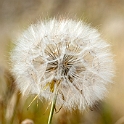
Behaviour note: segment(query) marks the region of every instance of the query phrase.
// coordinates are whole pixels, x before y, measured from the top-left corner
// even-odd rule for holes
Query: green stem
[[[57,95],[59,94],[55,93],[52,103],[50,112],[48,122],[48,124],[51,124],[54,111],[56,103],[57,97]]]

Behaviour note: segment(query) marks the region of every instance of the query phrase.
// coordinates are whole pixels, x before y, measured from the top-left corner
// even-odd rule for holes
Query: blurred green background
[[[53,124],[124,124],[124,0],[0,0],[0,61],[0,124],[20,124],[24,120],[28,118],[34,121],[35,124],[47,124],[47,120],[49,112],[49,108],[46,112],[46,107],[50,104],[43,100],[42,103],[39,99],[39,105],[37,108],[37,100],[33,102],[28,111],[27,108],[34,97],[33,95],[28,98],[22,97],[19,91],[17,91],[14,81],[14,79],[9,71],[10,69],[9,53],[13,47],[12,43],[21,32],[27,28],[30,24],[46,18],[62,16],[64,18],[68,17],[69,18],[77,19],[81,19],[92,26],[98,29],[102,36],[106,41],[112,45],[112,51],[115,56],[114,58],[116,66],[116,75],[114,79],[114,84],[109,88],[109,92],[106,98],[97,105],[93,110],[94,111],[88,110],[81,113],[77,110],[70,112],[66,112],[62,110],[58,113],[54,115]],[[27,122],[24,124],[28,124]]]

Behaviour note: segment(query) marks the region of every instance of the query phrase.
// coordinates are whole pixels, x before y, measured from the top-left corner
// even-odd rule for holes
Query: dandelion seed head
[[[85,24],[81,21],[69,20],[68,19],[62,20],[52,19],[50,20],[42,21],[37,24],[30,26],[17,40],[15,49],[12,51],[11,55],[12,67],[12,71],[16,78],[17,85],[21,92],[26,95],[33,94],[37,94],[40,98],[44,98],[50,101],[53,96],[54,88],[57,81],[59,80],[58,89],[57,105],[62,105],[66,108],[70,110],[76,108],[83,110],[88,106],[92,106],[95,102],[104,98],[106,91],[106,86],[112,82],[113,75],[114,73],[113,56],[110,51],[110,46],[102,39],[101,39],[100,35],[97,30],[90,27]]]

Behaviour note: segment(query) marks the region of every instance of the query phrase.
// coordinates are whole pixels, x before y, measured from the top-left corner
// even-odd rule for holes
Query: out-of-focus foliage
[[[9,53],[13,47],[12,43],[20,33],[23,30],[28,27],[31,23],[35,23],[40,19],[45,19],[56,16],[57,17],[61,16],[63,18],[69,17],[67,18],[81,19],[95,27],[102,33],[102,37],[109,42],[112,46],[112,51],[115,55],[116,71],[116,75],[114,79],[114,84],[109,88],[109,92],[107,98],[103,101],[97,104],[93,109],[93,111],[89,110],[81,113],[77,110],[72,112],[67,112],[62,109],[58,114],[54,114],[53,124],[120,124],[124,123],[124,118],[123,120],[124,112],[124,1],[122,0],[0,0],[0,61],[0,67],[1,65],[0,72],[0,124],[18,124],[27,118],[32,120],[36,124],[46,124],[48,119],[49,109],[46,112],[46,108],[50,105],[46,101],[42,101],[38,100],[38,105],[37,107],[37,100],[35,100],[27,111],[27,107],[35,96],[31,96],[28,98],[23,97],[20,93],[16,88],[14,77],[12,75],[8,70],[11,68],[9,58]]]

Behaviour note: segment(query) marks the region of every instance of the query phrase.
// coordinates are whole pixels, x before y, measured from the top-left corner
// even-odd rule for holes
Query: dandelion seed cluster
[[[54,88],[57,81],[59,81],[59,84],[57,84],[58,92],[57,102],[56,104],[60,106],[63,104],[63,108],[64,107],[69,110],[77,108],[83,111],[87,106],[92,106],[95,102],[104,98],[106,91],[106,86],[112,81],[113,73],[113,61],[112,56],[109,45],[105,41],[100,38],[100,34],[94,29],[88,26],[81,21],[77,21],[69,19],[63,19],[59,20],[55,19],[48,20],[42,21],[37,24],[31,25],[17,40],[15,49],[11,53],[12,71],[16,78],[16,82],[18,87],[22,93],[27,95],[31,94],[35,94],[39,96],[40,99],[44,98],[50,100],[53,98]]]

